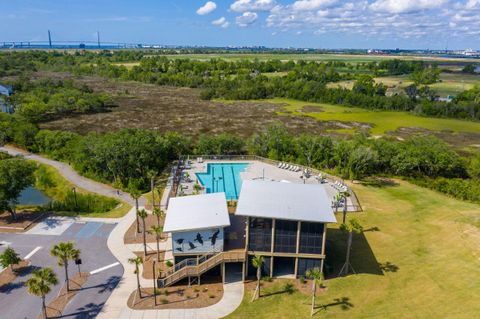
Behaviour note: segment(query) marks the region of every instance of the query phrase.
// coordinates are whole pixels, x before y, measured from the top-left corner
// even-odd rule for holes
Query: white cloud
[[[237,16],[236,19],[236,24],[241,27],[246,27],[254,23],[258,18],[258,14],[254,12],[252,12],[246,11],[248,12],[244,12],[241,16]]]
[[[226,22],[226,18],[224,17],[222,17],[213,21],[212,22],[213,25],[217,25],[218,26],[224,24]]]
[[[299,11],[304,11],[322,9],[328,8],[336,4],[338,0],[298,0],[293,3],[292,6],[293,9]]]
[[[370,5],[370,7],[373,11],[397,14],[404,13],[409,13],[427,9],[433,9],[441,7],[446,1],[444,0],[377,0]]]
[[[203,6],[199,8],[196,12],[199,15],[206,15],[214,11],[217,7],[216,3],[211,1],[207,1]]]
[[[223,27],[221,28],[226,28],[228,27],[230,23],[227,21],[225,17],[222,17],[213,21],[212,22],[213,25]]]
[[[231,4],[230,9],[231,10],[236,12],[259,11],[268,11],[272,9],[276,4],[276,0],[238,0]]]

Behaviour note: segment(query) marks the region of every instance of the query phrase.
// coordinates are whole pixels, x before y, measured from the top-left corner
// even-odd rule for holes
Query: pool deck
[[[303,173],[300,171],[296,172],[283,169],[271,164],[265,163],[261,161],[241,160],[206,160],[200,163],[195,160],[193,160],[189,166],[183,170],[184,173],[188,173],[188,178],[182,177],[178,194],[182,192],[186,195],[190,195],[194,193],[194,186],[197,181],[196,173],[203,173],[207,172],[207,165],[210,163],[248,163],[249,165],[244,172],[239,173],[242,180],[263,180],[303,184],[318,184],[320,183],[316,176],[311,176],[308,178],[302,178]],[[323,183],[328,196],[333,202],[338,191],[331,182]],[[348,211],[351,211],[352,201],[347,197],[347,203]],[[199,193],[202,193],[206,190],[202,189]],[[341,206],[338,211],[342,211]],[[197,182],[201,185],[200,181]]]

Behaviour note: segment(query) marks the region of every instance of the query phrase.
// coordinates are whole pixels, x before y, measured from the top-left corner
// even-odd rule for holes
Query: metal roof
[[[204,229],[216,227],[225,227],[230,225],[230,221],[228,213],[227,201],[224,193],[212,193],[208,194],[196,195],[170,198],[164,226],[164,232],[173,232]]]
[[[252,180],[245,180],[243,182],[236,211],[236,215],[255,217],[271,218],[289,220],[329,223],[336,223],[336,219],[331,206],[331,199],[328,197],[323,184],[302,184]]]

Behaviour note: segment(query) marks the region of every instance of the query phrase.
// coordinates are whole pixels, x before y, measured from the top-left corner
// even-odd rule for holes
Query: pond
[[[33,187],[28,187],[22,191],[18,199],[18,204],[21,205],[42,205],[47,204],[52,200],[44,194],[44,193],[37,189]]]

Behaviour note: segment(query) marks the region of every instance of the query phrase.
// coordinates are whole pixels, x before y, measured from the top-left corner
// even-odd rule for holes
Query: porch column
[[[297,224],[297,229],[296,246],[296,253],[298,257],[299,252],[300,240],[300,239],[301,221],[298,221]],[[295,259],[295,263],[294,272],[296,278],[298,275],[298,258],[297,256]]]
[[[275,235],[275,228],[276,220],[274,219],[272,219],[272,229],[271,246],[271,250],[270,267],[270,277],[273,277],[273,259],[274,261],[273,255],[274,251]]]

